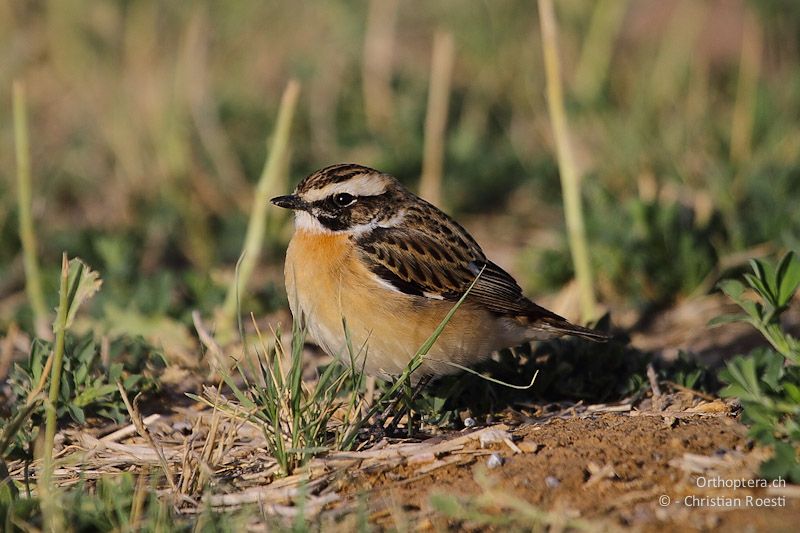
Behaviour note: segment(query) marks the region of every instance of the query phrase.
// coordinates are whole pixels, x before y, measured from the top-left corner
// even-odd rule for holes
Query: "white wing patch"
[[[444,298],[441,294],[428,292],[429,291],[423,291],[423,296],[427,297],[427,298],[439,300],[444,300]]]
[[[385,288],[389,289],[393,292],[402,294],[406,295],[403,292],[389,282],[385,280],[378,275],[370,272],[372,280]]]
[[[346,193],[356,196],[376,196],[385,193],[389,182],[385,177],[379,174],[361,174],[353,177],[345,181],[338,183],[331,183],[321,188],[308,191],[303,194],[303,199],[308,202],[312,202],[324,199],[338,193]]]

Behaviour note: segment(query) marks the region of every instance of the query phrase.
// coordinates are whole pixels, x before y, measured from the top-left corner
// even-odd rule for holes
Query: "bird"
[[[396,379],[458,301],[468,293],[412,376],[412,383],[457,373],[488,358],[493,352],[533,341],[571,335],[602,342],[609,338],[603,333],[576,325],[528,299],[512,276],[488,258],[477,242],[456,220],[410,191],[393,176],[359,164],[346,163],[325,167],[303,178],[291,194],[270,199],[273,205],[294,211],[294,233],[287,248],[284,272],[286,289],[292,316],[324,351],[362,368],[369,375],[386,380]]]

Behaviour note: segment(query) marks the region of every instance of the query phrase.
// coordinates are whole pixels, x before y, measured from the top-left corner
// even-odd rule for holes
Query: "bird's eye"
[[[351,205],[355,203],[356,199],[353,195],[346,193],[339,193],[333,196],[333,201],[336,206],[341,207],[346,207]]]

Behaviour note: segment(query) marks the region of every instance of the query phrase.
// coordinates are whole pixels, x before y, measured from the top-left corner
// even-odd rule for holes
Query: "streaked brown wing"
[[[536,305],[524,296],[520,287],[510,275],[497,265],[487,260],[482,250],[462,228],[454,225],[449,228],[449,239],[441,235],[433,236],[409,227],[377,228],[356,241],[366,263],[372,272],[403,293],[427,298],[457,301],[481,272],[480,276],[467,299],[491,311],[503,315],[522,315],[540,317],[560,317]]]

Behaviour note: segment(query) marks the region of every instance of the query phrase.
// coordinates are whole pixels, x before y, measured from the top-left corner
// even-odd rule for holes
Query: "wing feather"
[[[480,272],[480,277],[470,293],[468,300],[495,313],[502,315],[524,315],[533,318],[561,318],[527,299],[513,277],[495,263],[487,260],[482,250],[460,226],[448,227],[451,238],[442,240],[441,235],[432,236],[417,228],[426,228],[423,224],[410,227],[377,228],[369,234],[359,237],[356,242],[364,260],[372,272],[401,292],[411,295],[440,300],[458,301]]]

